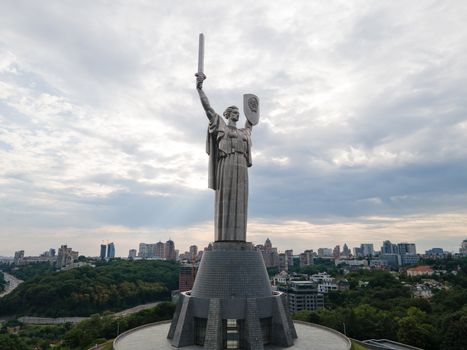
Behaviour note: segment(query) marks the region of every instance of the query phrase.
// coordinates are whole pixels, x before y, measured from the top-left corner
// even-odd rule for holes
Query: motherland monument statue
[[[201,102],[209,121],[206,145],[206,150],[209,155],[209,188],[215,190],[215,241],[246,241],[247,216],[248,204],[248,167],[252,166],[251,145],[251,134],[253,126],[257,124],[259,119],[259,100],[257,96],[250,94],[244,94],[244,111],[247,118],[244,128],[237,128],[237,123],[240,115],[238,106],[229,106],[222,115],[227,119],[227,123],[222,117],[213,110],[203,89],[203,83],[206,78],[204,71],[204,35],[200,33],[198,68],[196,75],[196,86]]]
[[[191,291],[179,292],[176,308],[170,326],[164,321],[137,327],[118,336],[113,343],[113,350],[145,350],[183,348],[189,350],[219,350],[230,349],[253,350],[275,350],[285,348],[297,349],[350,350],[352,345],[349,339],[340,333],[324,327],[292,320],[284,292],[273,291],[261,251],[255,249],[251,242],[247,242],[248,168],[252,165],[251,150],[251,133],[259,118],[259,98],[252,94],[245,94],[243,100],[245,114],[247,118],[244,128],[237,128],[236,124],[239,118],[239,108],[235,106],[227,107],[222,117],[213,110],[203,90],[204,75],[204,36],[200,33],[198,69],[196,76],[196,88],[209,121],[206,146],[209,157],[209,188],[215,189],[215,239],[211,250],[204,251]],[[296,327],[301,334],[298,339]]]
[[[251,152],[251,134],[253,126],[257,124],[259,119],[259,98],[251,93],[243,95],[244,109],[247,120],[244,128],[237,128],[236,124],[239,118],[239,108],[235,106],[228,107],[223,114],[226,120],[213,110],[203,89],[203,83],[206,78],[204,71],[204,35],[200,33],[199,44],[198,71],[196,75],[196,88],[209,121],[207,135],[206,150],[209,155],[209,188],[215,189],[215,239],[212,250],[204,253],[191,291],[181,292],[167,337],[176,348],[194,345],[202,346],[207,350],[238,349],[263,350],[267,344],[284,347],[292,346],[297,336],[294,325],[289,313],[284,293],[273,291],[261,252],[256,250],[251,243],[246,241],[248,200],[248,168],[252,165]]]

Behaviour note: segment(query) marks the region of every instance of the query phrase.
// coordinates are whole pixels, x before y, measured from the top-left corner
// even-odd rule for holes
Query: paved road
[[[20,280],[13,276],[5,272],[3,272],[5,281],[7,282],[6,287],[6,289],[1,293],[0,294],[0,298],[12,292],[16,287],[24,281]]]
[[[76,323],[87,319],[87,317],[70,317],[52,318],[34,317],[28,316],[25,316],[18,318],[19,321],[26,324],[48,325],[53,325],[69,323]]]
[[[118,316],[125,316],[131,314],[147,309],[154,307],[160,303],[161,302],[154,302],[152,303],[144,304],[118,312],[113,315]]]
[[[87,317],[70,317],[54,318],[32,317],[28,316],[24,316],[17,319],[24,324],[43,324],[41,325],[50,324],[55,324],[76,323],[89,318]],[[142,310],[148,309],[154,307],[161,302],[154,302],[152,303],[144,304],[118,312],[112,315],[116,317],[120,316],[124,316],[132,314]]]

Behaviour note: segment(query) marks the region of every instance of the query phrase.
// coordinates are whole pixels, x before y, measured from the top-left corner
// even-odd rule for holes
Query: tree
[[[424,312],[414,307],[410,307],[407,312],[407,315],[398,321],[398,328],[397,337],[400,342],[408,344],[428,350],[433,349],[438,349],[438,342],[436,329],[432,324],[428,323],[429,321],[428,315]]]
[[[9,334],[0,334],[0,350],[28,350],[30,349],[18,336]]]
[[[307,310],[302,310],[295,312],[293,315],[293,319],[306,322],[310,322],[311,311]]]
[[[0,300],[0,315],[8,315],[14,313],[18,315],[24,314],[50,317],[71,316],[86,316],[107,310],[116,311],[141,304],[170,298],[170,290],[178,289],[178,280],[179,266],[176,262],[162,261],[125,261],[117,259],[107,263],[100,263],[95,268],[88,266],[60,272],[52,273],[46,272],[29,279],[20,285],[10,294]]]
[[[441,323],[443,329],[442,330],[443,338],[440,349],[445,350],[463,350],[467,349],[467,343],[465,340],[465,334],[467,334],[467,306],[464,306],[461,310],[453,314],[448,315]]]

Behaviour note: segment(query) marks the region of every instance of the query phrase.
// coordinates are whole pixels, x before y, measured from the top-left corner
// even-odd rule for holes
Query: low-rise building
[[[420,260],[420,256],[416,254],[403,254],[405,255],[400,255],[401,259],[401,265],[412,265],[417,264]]]
[[[444,255],[444,250],[441,248],[433,248],[425,251],[425,255],[428,257],[443,257]]]
[[[383,254],[380,254],[379,256],[379,260],[385,261],[388,267],[395,268],[396,268],[401,265],[401,257],[399,254],[391,253],[387,253]]]
[[[434,271],[430,266],[423,265],[425,266],[419,266],[412,268],[407,269],[407,275],[411,277],[421,276],[426,275],[430,276],[431,275],[435,272]]]
[[[279,290],[284,292],[287,294],[287,298],[289,310],[292,313],[302,310],[314,310],[324,308],[324,295],[318,291],[317,284],[311,281],[291,281],[287,286],[283,287],[279,287]]]
[[[369,262],[369,264],[370,268],[377,269],[387,269],[389,266],[388,262],[386,260],[380,259],[371,259]]]
[[[338,290],[338,287],[336,283],[334,278],[325,272],[322,273],[314,274],[310,276],[310,280],[316,283],[317,283],[318,292],[321,293],[328,293],[329,291],[333,291]]]
[[[368,262],[367,260],[349,259],[336,259],[335,261],[335,265],[337,266],[341,266],[345,269],[351,271],[359,270],[360,269],[364,268],[368,268]]]
[[[272,279],[273,285],[285,285],[288,281],[289,276],[287,272],[285,271],[281,271],[281,272],[275,275]]]
[[[431,298],[433,295],[432,290],[427,285],[419,283],[418,283],[413,287],[412,292],[413,296],[415,297],[427,299]]]
[[[137,256],[137,250],[135,249],[130,249],[129,251],[128,258],[131,259],[135,259]]]

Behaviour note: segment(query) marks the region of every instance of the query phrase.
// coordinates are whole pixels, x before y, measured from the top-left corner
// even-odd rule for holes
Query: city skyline
[[[321,249],[329,250],[329,256],[333,256],[335,248],[339,248],[340,255],[345,255],[343,250],[345,245],[348,250],[349,254],[354,257],[354,249],[358,249],[370,245],[376,254],[396,253],[400,252],[382,252],[381,250],[386,243],[392,243],[392,246],[396,246],[405,245],[413,245],[417,255],[425,255],[425,252],[435,248],[441,248],[446,253],[458,254],[461,249],[465,249],[467,238],[460,242],[457,248],[453,250],[449,250],[442,246],[425,248],[419,247],[416,243],[405,241],[395,241],[385,240],[381,242],[370,242],[372,241],[361,242],[354,245],[343,242],[344,243],[335,242],[328,246],[319,246],[301,247],[297,249],[291,248],[291,246],[279,247],[267,237],[265,242],[251,242],[256,247],[260,246],[267,250],[269,248],[263,243],[269,242],[277,253],[286,253],[290,250],[293,251],[293,255],[297,256],[302,253],[310,250],[319,255]],[[109,245],[111,245],[116,258],[128,258],[130,251],[134,251],[137,258],[148,258],[144,252],[141,256],[141,247],[161,244],[163,251],[167,242],[174,244],[174,248],[180,254],[191,253],[192,249],[196,248],[200,252],[213,243],[212,241],[205,245],[196,244],[195,242],[191,242],[187,248],[180,248],[177,243],[168,238],[168,241],[161,240],[154,242],[140,242],[134,247],[130,247],[127,251],[119,249],[118,242],[109,242],[106,244],[100,243],[97,247],[97,253],[86,254],[81,252],[79,247],[74,247],[80,254],[90,257],[96,257],[105,258],[108,254]],[[19,248],[12,253],[22,252],[23,255],[31,257],[38,256],[44,256],[52,250],[55,252],[55,247],[50,247],[43,250],[39,248],[32,253]],[[159,253],[156,247],[154,257],[164,257],[160,255],[167,252]],[[12,257],[16,254],[8,254],[6,255],[0,255],[0,257]]]
[[[257,244],[269,237],[277,247],[296,250],[347,244],[350,248],[365,242],[414,242],[421,251],[436,247],[455,252],[467,235],[467,137],[467,86],[467,48],[466,3],[382,1],[377,3],[336,1],[323,3],[298,1],[285,7],[280,3],[267,1],[229,3],[229,10],[218,2],[194,1],[188,6],[182,2],[132,2],[131,6],[101,2],[64,3],[54,0],[45,4],[19,1],[3,3],[0,25],[0,256],[10,256],[20,248],[35,255],[66,243],[86,255],[98,255],[98,244],[105,239],[116,244],[116,256],[123,256],[140,243],[174,240],[180,248],[195,242],[203,246],[214,239],[212,218],[213,192],[207,188],[208,158],[204,151],[207,122],[195,90],[198,32],[206,35],[204,88],[218,114],[231,104],[242,105],[242,93],[252,93],[260,97],[262,114],[258,125],[254,128],[247,239]]]

